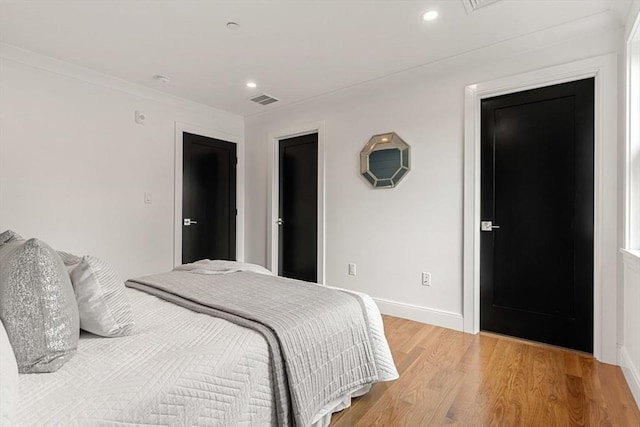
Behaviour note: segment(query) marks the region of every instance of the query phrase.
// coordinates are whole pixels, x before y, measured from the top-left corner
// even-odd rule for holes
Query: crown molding
[[[76,65],[47,56],[0,42],[0,60],[9,61],[33,68],[75,79],[98,86],[126,93],[196,113],[213,115],[220,118],[243,124],[244,117],[203,104],[169,94],[87,68]]]

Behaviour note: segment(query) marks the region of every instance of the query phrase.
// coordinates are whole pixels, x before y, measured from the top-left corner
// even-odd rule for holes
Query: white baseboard
[[[461,314],[454,313],[420,306],[382,299],[378,298],[374,298],[381,312],[381,313],[411,320],[456,330],[463,331],[463,318]]]
[[[637,405],[640,407],[640,376],[637,367],[633,363],[626,347],[622,346],[618,348],[618,360],[623,372],[625,378],[633,395]]]

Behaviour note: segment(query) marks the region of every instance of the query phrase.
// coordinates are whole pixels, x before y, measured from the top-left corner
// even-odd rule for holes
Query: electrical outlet
[[[354,263],[349,263],[348,266],[348,274],[354,276],[356,276],[356,264]]]
[[[422,285],[425,286],[431,286],[431,273],[427,272],[423,272],[422,275]]]

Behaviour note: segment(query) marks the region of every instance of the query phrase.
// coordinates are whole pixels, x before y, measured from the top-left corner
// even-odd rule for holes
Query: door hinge
[[[238,163],[238,159],[236,156],[235,160],[236,166]]]
[[[236,217],[238,215],[238,211],[236,207],[235,212]]]

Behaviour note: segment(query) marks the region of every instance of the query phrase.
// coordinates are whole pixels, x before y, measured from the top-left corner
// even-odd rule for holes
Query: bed
[[[366,393],[375,382],[395,380],[398,376],[385,336],[380,314],[372,298],[362,294],[267,275],[260,267],[240,263],[201,264],[182,266],[170,272],[129,281],[126,291],[136,322],[134,334],[115,338],[102,338],[85,332],[81,333],[76,354],[57,372],[46,374],[20,374],[16,422],[17,426],[133,426],[224,426],[329,425],[331,414],[349,406],[352,398]],[[334,292],[330,298],[345,294],[359,304],[366,327],[367,344],[345,345],[366,355],[356,357],[343,350],[336,350],[337,359],[345,359],[325,368],[295,373],[296,364],[287,364],[288,352],[281,353],[283,373],[277,374],[272,338],[266,337],[260,328],[252,328],[233,318],[239,309],[225,311],[220,319],[208,311],[221,309],[217,305],[201,308],[207,313],[198,313],[192,305],[201,305],[196,292],[176,297],[170,290],[172,285],[181,287],[186,281],[195,282],[200,286],[237,288],[234,294],[259,303],[247,308],[250,318],[265,306],[294,313],[303,309],[291,308],[297,297],[284,298],[273,289],[283,286],[279,292],[306,286],[315,295],[307,301],[321,301],[320,293]],[[345,340],[338,328],[325,331],[325,349],[303,356],[301,364],[318,364],[314,360],[330,355],[337,342]],[[349,328],[354,320],[332,319],[330,327]],[[356,364],[354,376],[335,371],[349,363]],[[367,356],[373,368],[365,369],[366,362],[346,360]],[[327,381],[336,383],[334,389],[322,382],[327,373],[335,377]],[[284,376],[289,385],[283,393],[279,376]],[[317,310],[323,303],[317,302],[308,309]],[[283,316],[275,316],[276,330]],[[265,290],[262,295],[255,294],[259,286]],[[285,317],[301,322],[292,314]],[[298,316],[311,316],[301,310]],[[238,302],[231,295],[231,306]],[[215,304],[224,297],[214,298]]]

